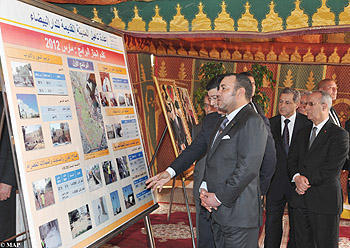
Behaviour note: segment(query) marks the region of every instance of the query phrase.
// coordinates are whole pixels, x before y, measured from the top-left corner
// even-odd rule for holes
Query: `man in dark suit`
[[[210,222],[205,208],[200,205],[199,190],[200,183],[204,175],[205,161],[202,159],[207,150],[211,135],[216,124],[220,118],[221,114],[219,114],[215,111],[206,115],[201,122],[201,127],[196,128],[193,141],[171,164],[166,170],[147,180],[148,187],[155,187],[160,186],[160,191],[164,184],[171,180],[174,176],[179,175],[184,171],[188,169],[193,162],[197,161],[194,171],[194,180],[193,193],[195,201],[196,209],[197,244],[199,247],[212,248],[214,247],[213,235],[212,235]],[[206,88],[208,92],[209,99],[209,103],[212,107],[217,109],[216,96],[217,88],[222,77],[218,76],[209,81]]]
[[[203,102],[203,108],[205,115],[212,113],[217,111],[217,109],[212,106],[209,101],[209,96],[207,95],[205,95]]]
[[[311,122],[303,115],[296,112],[300,98],[300,94],[296,89],[286,88],[281,91],[278,108],[280,114],[270,119],[272,133],[275,141],[277,156],[277,163],[275,173],[271,181],[270,187],[267,194],[266,201],[266,211],[265,234],[266,234],[264,243],[266,248],[279,248],[281,244],[282,232],[282,220],[286,203],[288,203],[288,208],[290,223],[290,238],[288,244],[288,248],[295,247],[294,231],[293,220],[291,216],[292,209],[290,207],[290,202],[293,191],[287,172],[287,159],[290,145],[292,144],[298,131],[306,125],[311,125]]]
[[[247,76],[236,74],[227,74],[220,83],[217,97],[219,111],[220,110],[226,113],[226,117],[222,120],[211,138],[210,145],[206,157],[206,163],[204,179],[201,185],[201,200],[202,204],[211,214],[212,228],[216,247],[239,247],[256,248],[258,239],[258,229],[260,225],[261,209],[260,204],[259,173],[265,150],[267,139],[267,131],[264,122],[259,116],[249,105],[250,100],[252,93],[252,86]]]
[[[260,171],[260,190],[262,195],[265,196],[267,193],[273,175],[275,171],[276,161],[276,152],[274,139],[271,131],[269,119],[265,115],[265,114],[260,105],[255,102],[254,98],[256,87],[255,80],[253,76],[250,72],[242,72],[241,75],[247,76],[250,81],[252,85],[252,96],[251,101],[248,103],[263,120],[265,124],[268,134],[266,148],[263,160]]]
[[[348,178],[347,186],[348,200],[348,204],[350,204],[350,173],[349,171]],[[349,155],[348,158],[344,166],[343,165],[343,170],[347,170],[350,171],[350,164]],[[350,120],[347,120],[345,123],[345,128],[348,132],[349,134],[350,132]],[[349,152],[350,154],[350,151]]]
[[[208,145],[210,142],[210,138],[221,115],[215,112],[205,116],[202,122],[202,128],[191,143],[171,164],[166,171],[160,173],[151,178],[147,182],[149,187],[160,187],[160,191],[164,184],[168,182],[173,177],[180,174],[187,169],[193,162],[202,158],[207,151]],[[194,196],[196,203],[197,229],[200,233],[197,233],[199,247],[212,247],[212,235],[209,229],[209,222],[206,211],[199,205],[199,185],[203,178],[204,174],[204,164],[200,161],[195,165],[194,176]],[[261,109],[257,104],[252,103],[253,104],[264,121],[269,134],[264,157],[260,172],[260,186],[261,194],[265,195],[269,186],[271,178],[274,172],[276,160],[276,154],[275,147],[272,135],[270,131],[270,125],[268,120]],[[217,87],[224,76],[218,76],[218,77],[209,82],[207,86],[210,105],[217,107],[216,98]],[[254,78],[251,78],[251,84],[255,86]],[[255,95],[253,91],[251,95]]]
[[[298,134],[295,140],[295,144],[291,148],[288,160],[288,169],[290,180],[295,183],[295,190],[297,194],[293,195],[292,203],[295,226],[295,231],[297,247],[324,248],[334,248],[338,247],[339,235],[339,221],[342,210],[342,195],[340,181],[340,173],[347,156],[349,148],[349,134],[342,128],[334,124],[330,120],[329,113],[332,103],[331,97],[328,93],[320,91],[315,91],[309,96],[307,109],[307,115],[314,125],[303,128]]]
[[[297,112],[306,116],[306,110],[307,100],[308,96],[312,93],[310,91],[302,90],[300,92],[300,103],[298,107]]]
[[[213,248],[215,247],[213,235],[211,229],[210,219],[208,218],[206,209],[201,205],[199,194],[199,190],[200,184],[204,176],[205,166],[205,156],[197,161],[194,169],[193,180],[193,193],[196,209],[196,218],[197,246],[205,248]],[[217,103],[216,99],[217,89],[219,84],[223,77],[221,76],[217,76],[208,82],[206,89],[208,92],[208,96],[210,105],[216,114],[212,114],[205,119],[201,124],[202,124],[199,130],[195,133],[194,137],[197,137],[197,135],[204,135],[200,132],[203,130],[208,134],[206,142],[208,145],[211,134],[212,131],[221,115],[222,114],[217,113]],[[196,132],[195,130],[192,131]]]
[[[334,80],[330,79],[322,79],[318,84],[318,88],[319,90],[327,93],[331,96],[332,99],[332,106],[333,104],[337,97],[337,86]],[[330,109],[329,114],[330,119],[332,123],[336,124],[337,126],[341,127],[341,123],[336,111],[334,110],[333,105]],[[343,166],[343,170],[350,170],[350,150],[347,158]],[[350,176],[350,172],[348,175],[348,183],[349,185]]]
[[[321,80],[318,84],[318,88],[320,91],[327,92],[331,97],[333,102],[336,100],[337,96],[337,86],[334,80],[326,78],[328,79],[326,79]],[[337,125],[341,127],[341,123],[339,118],[334,108],[332,107],[331,106],[329,116],[332,122]]]
[[[3,111],[4,107],[2,97],[0,97],[0,114],[2,118],[3,124],[1,132],[0,162],[0,242],[13,236],[16,234],[16,179],[13,164],[13,160],[10,141],[9,136],[7,123],[5,115],[2,116]]]

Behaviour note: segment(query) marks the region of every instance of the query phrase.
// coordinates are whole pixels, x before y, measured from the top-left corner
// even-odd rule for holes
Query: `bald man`
[[[318,88],[319,90],[327,93],[331,96],[332,100],[332,104],[333,104],[337,97],[337,90],[338,88],[336,83],[333,79],[329,79],[328,78],[321,80],[318,84]],[[330,109],[329,116],[331,121],[338,126],[341,127],[341,123],[339,118],[334,108],[332,106]]]

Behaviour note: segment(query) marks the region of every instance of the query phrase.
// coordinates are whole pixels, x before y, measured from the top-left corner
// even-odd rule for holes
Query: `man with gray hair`
[[[296,247],[325,248],[334,248],[338,247],[339,237],[339,221],[342,210],[342,196],[340,180],[340,173],[347,156],[349,148],[349,135],[344,129],[336,125],[330,120],[329,113],[332,103],[332,98],[328,93],[321,91],[315,91],[309,96],[306,109],[308,118],[312,121],[313,125],[303,128],[296,136],[294,145],[291,148],[288,158],[288,171],[291,182],[295,183],[291,204],[293,211],[295,230]]]

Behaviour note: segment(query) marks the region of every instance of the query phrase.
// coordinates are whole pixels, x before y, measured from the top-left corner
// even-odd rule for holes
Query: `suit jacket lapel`
[[[241,109],[233,119],[228,123],[223,131],[219,134],[218,135],[214,141],[215,135],[212,137],[211,142],[211,147],[209,147],[208,156],[209,157],[213,154],[224,136],[231,130],[230,134],[232,135],[234,132],[230,129],[237,127],[237,125],[236,125],[242,118],[246,113],[247,111],[247,109],[251,109],[251,107],[247,105],[245,107]],[[253,110],[252,110],[252,111],[256,112]],[[219,126],[221,123],[220,121],[220,123]],[[218,125],[217,128],[218,130]]]
[[[281,132],[282,134],[281,127],[281,115],[278,115],[278,121],[276,122],[277,124],[275,128],[275,130],[276,134],[275,132],[276,141],[274,142],[278,143],[279,146],[282,147],[283,152],[284,151],[282,139],[282,137]]]
[[[329,119],[319,132],[311,146],[309,150],[309,152],[313,151],[319,144],[323,144],[328,135],[327,129],[331,124],[331,120]],[[310,128],[309,137],[310,137],[311,130]]]
[[[262,109],[259,104],[257,104],[254,100],[250,102],[253,104],[257,111],[259,115],[265,115],[264,111]]]
[[[224,117],[220,117],[220,118],[216,124],[215,127],[215,132],[212,132],[212,133],[209,144],[207,152],[209,153],[209,152],[213,146],[214,145],[213,143],[216,136],[218,130],[220,126],[224,119]],[[228,126],[227,124],[226,128]]]
[[[294,125],[292,137],[290,146],[292,144],[296,136],[296,135],[301,128],[302,128],[302,124],[300,118],[300,116],[297,112],[296,117],[295,123]]]

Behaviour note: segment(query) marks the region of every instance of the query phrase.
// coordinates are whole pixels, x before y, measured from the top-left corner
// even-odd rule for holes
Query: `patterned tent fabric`
[[[276,114],[278,108],[277,101],[279,93],[284,87],[291,87],[300,90],[312,90],[317,89],[317,83],[325,77],[334,79],[337,83],[338,87],[338,98],[334,104],[343,125],[350,115],[350,86],[348,76],[350,73],[350,67],[342,65],[302,64],[270,63],[261,63],[268,67],[273,73],[277,84],[272,88],[270,82],[263,82],[263,91],[267,94],[270,99],[267,116],[270,117]],[[135,54],[129,53],[128,57],[131,75],[138,105],[138,109],[142,125],[144,129],[143,131],[150,159],[154,150],[165,126],[165,122],[154,83],[151,77],[153,72],[151,67],[149,54]],[[192,96],[199,84],[200,76],[198,73],[201,65],[211,60],[189,58],[185,58],[166,56],[155,56],[154,75],[160,78],[174,80],[178,86],[186,87]],[[250,70],[253,63],[252,61],[242,62],[222,61],[225,68],[226,72],[240,72]],[[169,159],[163,161],[161,166],[165,167],[169,164]],[[168,144],[164,146],[171,150],[170,140]],[[173,156],[173,154],[167,152],[167,156]]]
[[[159,99],[155,85],[152,79],[153,72],[151,66],[151,60],[149,54],[128,54],[128,58],[129,70],[138,112],[138,116],[141,126],[141,131],[148,160],[150,162],[154,153],[158,143],[166,126]],[[169,134],[167,134],[160,148],[159,153],[163,156],[156,156],[155,165],[151,168],[154,173],[161,171],[169,165],[169,161],[172,161],[175,157],[171,144]]]
[[[349,80],[346,75],[350,74],[350,66],[313,64],[261,63],[269,68],[273,72],[276,82],[272,90],[270,82],[264,82],[264,86],[262,90],[266,92],[270,99],[270,110],[268,114],[269,118],[277,113],[277,100],[280,90],[286,87],[291,87],[300,90],[313,90],[317,89],[317,83],[325,77],[334,79],[338,86],[338,97],[334,105],[340,117],[342,124],[350,117],[350,87]],[[172,57],[159,56],[155,58],[156,63],[154,73],[157,77],[174,80],[180,85],[186,83],[191,94],[198,86],[200,78],[198,74],[199,69],[202,65],[210,60],[201,59]],[[250,70],[253,62],[243,62],[221,61],[227,72],[241,72]],[[185,74],[186,80],[183,79]]]
[[[148,53],[159,55],[167,55],[183,57],[208,58],[217,60],[238,61],[262,61],[271,62],[305,64],[350,64],[350,46],[346,43],[350,38],[345,33],[344,36],[327,34],[329,35],[316,35],[289,37],[256,41],[249,39],[200,38],[186,39],[152,39],[138,38],[126,35],[125,42],[128,51]],[[329,40],[329,43],[324,42]]]
[[[191,1],[185,0],[146,1],[132,1],[110,0],[105,1],[87,0],[50,0],[60,6],[101,23],[124,30],[130,31],[164,33],[186,33],[208,31],[214,31],[218,33],[232,33],[239,32],[249,35],[247,32],[266,34],[287,33],[306,30],[310,31],[315,30],[318,34],[324,27],[331,27],[336,29],[349,30],[350,20],[350,3],[345,0],[319,0],[315,1],[299,0],[292,1],[278,0],[217,1],[209,0],[195,0]]]
[[[312,90],[317,89],[317,83],[325,77],[334,79],[338,86],[338,97],[334,104],[343,126],[345,121],[350,117],[350,86],[348,77],[350,70],[350,66],[338,65],[308,64],[272,63],[261,63],[268,67],[273,73],[276,84],[271,87],[271,82],[264,81],[262,90],[267,94],[270,100],[267,116],[270,117],[277,114],[278,104],[278,97],[282,89],[286,87],[291,87],[300,90]],[[166,124],[161,109],[154,83],[152,80],[147,80],[142,68],[150,67],[149,59],[149,55],[145,54],[138,54],[138,65],[140,77],[138,81],[133,82],[138,103],[143,103],[139,108],[140,118],[142,118],[144,136],[149,158],[153,155],[157,143]],[[192,95],[195,89],[198,87],[200,79],[199,70],[202,65],[210,60],[191,58],[185,58],[165,56],[155,56],[154,75],[159,78],[173,80],[175,80],[176,85],[186,87]],[[157,158],[157,170],[160,171],[167,167],[174,156],[171,146],[169,135],[167,135],[161,147],[160,154]],[[250,70],[254,62],[250,61],[242,62],[222,61],[225,68],[226,72],[241,72]],[[347,201],[346,187],[347,173],[342,173],[341,181],[343,186],[344,200]],[[350,211],[345,209],[342,218],[350,218]],[[129,64],[131,58],[135,54],[129,54]],[[132,67],[130,71],[134,71]]]

